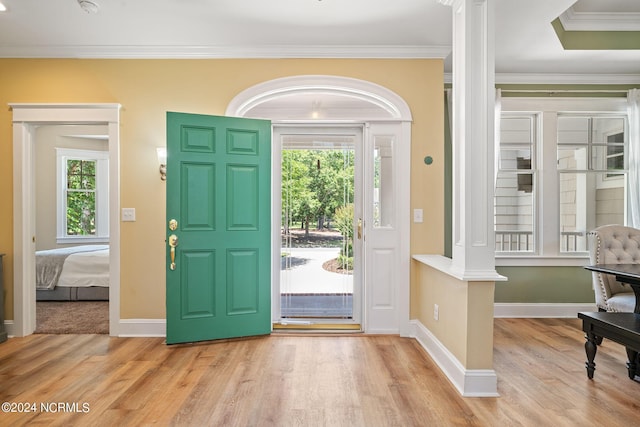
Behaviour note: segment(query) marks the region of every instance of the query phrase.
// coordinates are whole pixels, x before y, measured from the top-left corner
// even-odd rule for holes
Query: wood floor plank
[[[607,340],[597,349],[595,378],[589,381],[585,368],[584,335],[577,319],[496,319],[494,330],[494,367],[497,374],[499,398],[463,398],[415,340],[396,336],[343,335],[339,336],[277,334],[257,338],[168,346],[159,338],[113,338],[97,335],[37,335],[12,339],[0,345],[0,399],[11,403],[63,404],[63,409],[51,412],[0,413],[0,425],[121,426],[368,426],[602,426],[640,425],[640,382],[628,379],[623,347]],[[88,404],[88,411],[82,411],[82,404]]]

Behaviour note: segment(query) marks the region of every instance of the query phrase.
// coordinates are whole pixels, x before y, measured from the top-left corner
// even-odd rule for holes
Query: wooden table
[[[585,350],[587,357],[586,367],[588,378],[592,379],[595,369],[595,358],[597,347],[603,337],[625,346],[628,358],[627,366],[630,378],[634,379],[636,374],[640,374],[638,363],[638,355],[640,351],[640,264],[598,264],[584,267],[585,269],[596,272],[614,275],[617,281],[629,284],[633,289],[636,299],[634,313],[605,312],[585,313],[578,313],[578,317],[583,320],[583,330],[586,336]]]
[[[582,312],[577,315],[583,322],[583,327],[586,337],[585,349],[587,357],[586,367],[588,378],[592,380],[595,369],[595,363],[594,361],[600,336],[625,346],[628,358],[627,366],[628,370],[629,378],[634,379],[636,374],[640,374],[638,370],[638,354],[640,351],[640,314],[632,313],[608,312]]]

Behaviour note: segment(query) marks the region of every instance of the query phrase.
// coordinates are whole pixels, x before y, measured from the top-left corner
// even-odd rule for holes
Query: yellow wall
[[[412,291],[413,318],[418,320],[457,358],[466,369],[493,369],[493,318],[494,282],[471,282],[457,279],[447,274],[414,260],[415,278]],[[434,317],[434,304],[438,305],[438,321]]]
[[[7,253],[5,260],[6,319],[13,318],[12,193],[12,114],[7,103],[121,103],[121,207],[136,208],[136,222],[124,222],[121,226],[121,318],[165,318],[165,268],[164,261],[165,185],[159,178],[155,147],[165,145],[165,111],[179,111],[217,115],[223,115],[231,99],[247,87],[272,79],[297,75],[318,74],[350,77],[374,82],[395,92],[407,102],[413,115],[412,138],[411,208],[424,208],[424,223],[411,225],[411,253],[443,253],[444,198],[443,193],[443,64],[441,60],[195,60],[112,60],[0,59],[0,113],[0,222],[3,226],[0,236],[0,253]],[[435,162],[428,166],[422,161],[426,155],[432,156]]]

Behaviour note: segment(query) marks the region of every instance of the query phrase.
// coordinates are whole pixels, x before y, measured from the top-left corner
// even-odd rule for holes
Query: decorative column
[[[495,85],[494,36],[494,0],[438,0],[443,4],[453,7],[453,76],[452,80],[453,108],[453,226],[452,269],[465,278],[488,278],[497,275],[495,271],[495,242],[493,220],[494,174],[494,119]]]

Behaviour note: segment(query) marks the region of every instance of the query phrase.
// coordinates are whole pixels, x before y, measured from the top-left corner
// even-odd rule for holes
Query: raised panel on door
[[[181,196],[180,200],[181,214],[181,228],[184,230],[214,230],[216,227],[216,201],[216,165],[212,163],[202,163],[186,162],[181,164]],[[197,187],[192,185],[194,182],[198,183]]]
[[[227,254],[227,314],[232,315],[256,313],[258,309],[260,296],[258,274],[259,269],[258,260],[258,253],[257,249],[234,250],[230,249]]]
[[[271,127],[269,121],[199,115],[182,113],[167,113],[167,226],[174,220],[178,227],[167,230],[167,343],[173,343],[267,334],[271,331],[270,312],[271,203],[270,198],[271,167],[270,148]]]
[[[215,281],[215,251],[181,251],[180,262],[183,267],[181,271],[182,276],[182,281],[185,285],[181,289],[180,315],[182,319],[190,319],[216,316],[216,300],[215,289],[213,285]]]

